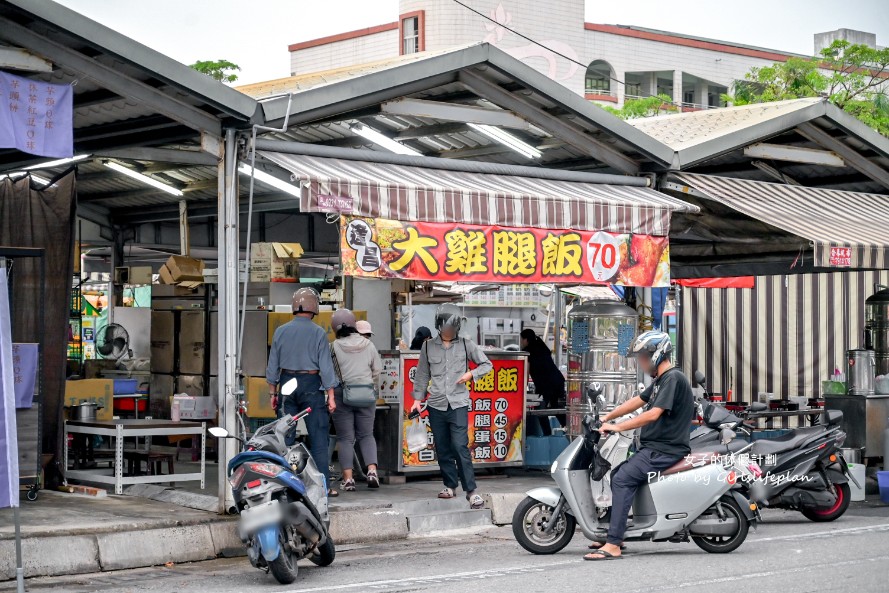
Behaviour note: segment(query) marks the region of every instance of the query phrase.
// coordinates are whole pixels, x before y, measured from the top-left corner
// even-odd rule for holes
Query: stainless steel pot
[[[875,354],[873,350],[854,349],[848,351],[847,379],[847,395],[874,395],[875,391]]]
[[[842,448],[841,451],[846,462],[852,464],[860,464],[862,461],[862,450],[859,448]]]
[[[97,411],[102,407],[95,403],[83,401],[80,403],[69,407],[70,412],[69,416],[70,420],[74,421],[91,422],[96,420],[97,416]]]

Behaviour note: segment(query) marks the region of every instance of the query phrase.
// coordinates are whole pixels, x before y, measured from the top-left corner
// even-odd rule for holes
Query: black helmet
[[[653,377],[657,375],[657,370],[660,364],[669,357],[673,350],[672,342],[669,335],[663,332],[653,331],[646,331],[639,335],[634,341],[630,349],[629,356],[637,356],[644,353],[649,357],[652,363],[652,367],[650,373]]]
[[[459,332],[462,322],[462,314],[460,310],[457,306],[450,304],[440,305],[436,312],[435,323],[435,329],[440,332],[445,327],[453,328],[455,332]]]

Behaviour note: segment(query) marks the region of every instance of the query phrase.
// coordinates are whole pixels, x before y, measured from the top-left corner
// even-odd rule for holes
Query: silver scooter
[[[693,542],[709,553],[725,553],[733,551],[743,543],[751,526],[755,527],[758,520],[757,506],[751,502],[735,487],[740,480],[749,479],[750,468],[737,457],[723,456],[707,451],[695,451],[639,488],[633,503],[633,514],[623,541]],[[600,441],[598,413],[603,403],[601,386],[594,384],[587,394],[588,405],[593,412],[583,419],[583,437],[574,439],[553,464],[551,474],[557,486],[532,489],[517,507],[512,522],[514,536],[523,548],[534,554],[553,554],[559,552],[572,540],[577,525],[588,540],[605,542],[608,528],[607,512],[611,503],[610,480],[611,469],[627,458],[630,436],[623,433],[612,433]]]

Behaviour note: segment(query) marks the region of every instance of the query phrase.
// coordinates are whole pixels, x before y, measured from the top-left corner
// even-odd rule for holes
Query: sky
[[[252,0],[56,0],[67,6],[183,63],[205,60],[226,59],[242,66],[238,85],[289,76],[288,44],[395,21],[398,13],[398,0]],[[876,33],[878,45],[889,46],[889,0],[735,0],[731,2],[640,0],[625,2],[586,0],[586,20],[590,22],[641,26],[803,54],[813,53],[813,33],[846,28]]]

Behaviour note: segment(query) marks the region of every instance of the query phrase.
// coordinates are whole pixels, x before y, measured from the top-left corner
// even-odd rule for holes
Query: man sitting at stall
[[[482,351],[474,342],[458,336],[462,321],[461,311],[455,305],[442,305],[436,313],[435,326],[439,333],[438,337],[426,341],[422,344],[414,382],[412,411],[420,411],[424,400],[428,400],[429,423],[433,434],[436,455],[441,471],[445,487],[438,497],[445,499],[454,498],[459,479],[472,509],[481,509],[485,505],[482,497],[476,493],[476,485],[469,444],[469,412],[471,404],[469,381],[477,380],[493,370],[493,365]],[[470,371],[469,365],[470,360],[479,366]]]

